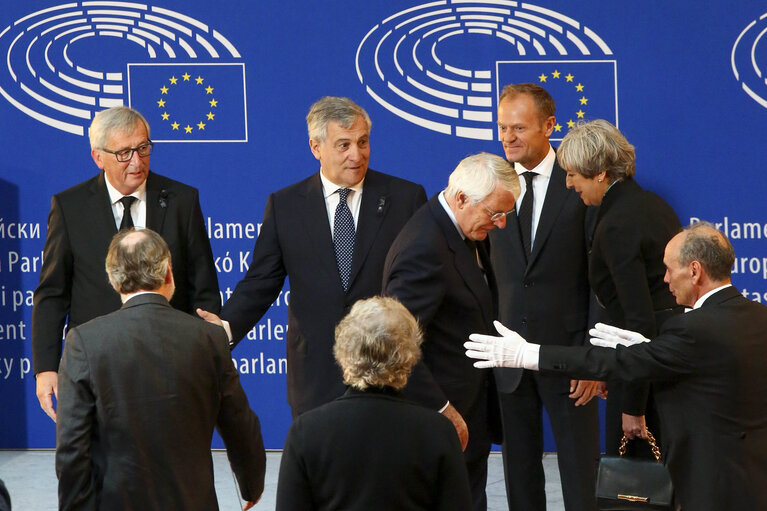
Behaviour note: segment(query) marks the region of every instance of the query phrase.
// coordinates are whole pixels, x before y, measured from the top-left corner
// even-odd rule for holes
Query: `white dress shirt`
[[[135,230],[140,230],[146,228],[146,180],[130,195],[137,199],[131,206],[131,213]],[[124,213],[124,208],[120,200],[124,195],[119,192],[110,182],[105,173],[105,182],[109,194],[112,211],[117,229],[119,230]]]
[[[542,211],[545,198],[556,158],[556,154],[551,145],[549,151],[542,161],[534,169],[527,169],[519,163],[515,163],[515,169],[519,176],[519,180],[521,188],[521,192],[516,202],[516,210],[518,215],[521,208],[521,204],[527,190],[527,184],[522,174],[529,171],[535,172],[538,175],[533,179],[534,197],[532,215],[531,249],[534,245],[535,235]]]

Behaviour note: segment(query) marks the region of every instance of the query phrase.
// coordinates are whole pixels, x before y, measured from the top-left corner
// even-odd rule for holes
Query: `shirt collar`
[[[321,170],[320,173],[320,177],[323,189],[323,193],[326,200],[330,195],[335,193],[342,188],[349,188],[357,193],[361,193],[363,188],[364,179],[357,184],[352,187],[347,187],[338,185],[334,183],[325,177]]]
[[[725,288],[732,286],[733,284],[729,283],[711,290],[706,293],[697,300],[694,305],[692,309],[697,309],[701,307],[708,298],[719,291]]]
[[[109,194],[110,200],[110,204],[114,204],[120,200],[124,195],[119,192],[110,182],[108,178],[105,173],[104,177],[106,186]],[[130,196],[134,197],[141,201],[145,201],[146,191],[146,179]]]
[[[549,151],[542,161],[537,166],[532,169],[527,169],[519,163],[514,164],[515,169],[519,175],[520,174],[530,171],[534,172],[540,176],[545,176],[546,178],[550,178],[556,158],[556,154],[553,148],[550,145]]]

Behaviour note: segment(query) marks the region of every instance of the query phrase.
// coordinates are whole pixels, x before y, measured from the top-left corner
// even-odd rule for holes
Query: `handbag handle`
[[[656,462],[661,463],[661,452],[654,437],[648,428],[646,429],[647,437],[647,441],[650,446],[652,454],[655,458]],[[621,442],[618,451],[619,456],[623,457],[626,453],[626,450],[629,440],[624,434],[621,439]]]

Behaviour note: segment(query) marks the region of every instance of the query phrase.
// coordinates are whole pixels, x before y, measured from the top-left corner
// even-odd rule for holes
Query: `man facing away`
[[[147,121],[139,112],[127,107],[115,107],[96,113],[89,130],[91,156],[101,173],[52,197],[40,281],[35,291],[32,318],[33,361],[38,398],[42,409],[55,421],[56,417],[53,398],[57,393],[57,371],[62,351],[62,333],[65,323],[71,328],[118,309],[121,302],[109,284],[103,270],[109,244],[115,233],[124,227],[149,228],[159,233],[172,249],[174,277],[177,289],[171,301],[173,308],[189,313],[200,307],[218,311],[221,302],[216,272],[196,189],[150,171],[149,164],[153,146]]]
[[[287,382],[287,398],[294,417],[337,398],[345,392],[341,371],[333,358],[334,328],[357,300],[380,294],[383,265],[389,247],[401,228],[426,198],[423,186],[369,169],[371,120],[365,111],[346,97],[324,97],[313,104],[306,118],[311,152],[320,162],[320,170],[309,177],[268,196],[262,224],[248,271],[224,306],[220,315],[235,347],[269,308],[280,292],[287,276],[291,288],[286,345],[288,365]],[[198,311],[204,319],[221,324],[217,316]]]
[[[225,332],[220,328],[174,309],[169,305],[175,289],[170,250],[164,240],[152,230],[121,230],[110,243],[106,264],[109,281],[120,296],[124,305],[118,310],[69,330],[59,371],[56,470],[59,481],[59,505],[61,510],[176,509],[208,511],[218,509],[210,448],[214,427],[218,430],[226,446],[229,459],[248,509],[259,499],[264,487],[265,456],[259,420],[252,412],[233,365]]]

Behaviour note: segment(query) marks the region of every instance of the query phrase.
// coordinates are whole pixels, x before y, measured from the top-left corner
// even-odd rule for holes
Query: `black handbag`
[[[630,511],[634,510],[677,511],[678,507],[674,504],[673,489],[669,473],[661,461],[661,453],[652,434],[647,430],[648,439],[655,461],[651,460],[624,457],[628,439],[623,435],[618,452],[620,456],[602,456],[599,464],[596,494],[599,511]]]

